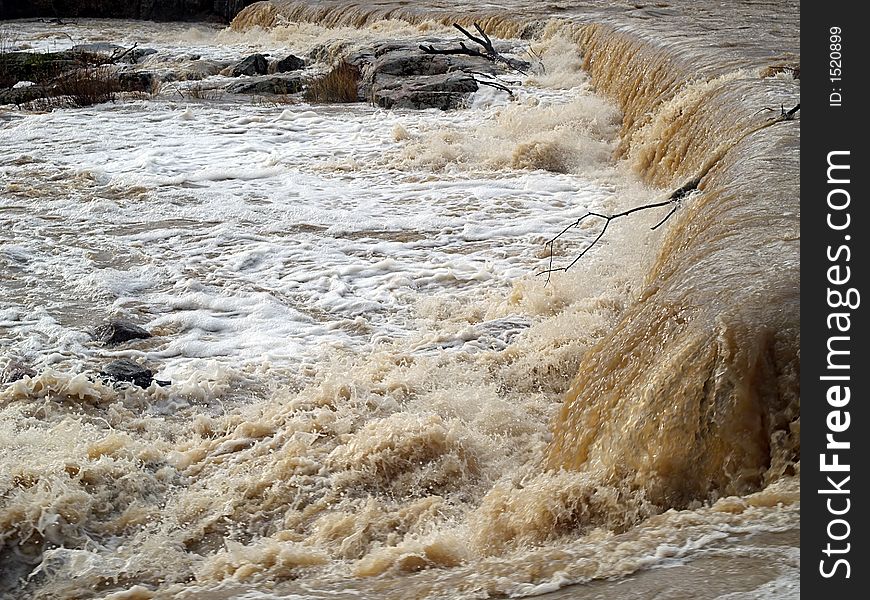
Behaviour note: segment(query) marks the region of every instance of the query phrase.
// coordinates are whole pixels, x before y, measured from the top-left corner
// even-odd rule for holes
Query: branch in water
[[[513,91],[508,86],[498,82],[487,79],[480,79],[479,77],[491,77],[486,74],[473,71],[462,71],[467,74],[480,85],[483,85],[504,91],[508,94],[510,98],[514,98]],[[479,75],[476,77],[473,75]]]
[[[794,106],[794,107],[787,111],[784,109],[784,105],[781,105],[780,114],[767,120],[777,122],[794,120],[796,114],[800,109],[800,102]],[[775,112],[775,108],[765,107],[753,114],[758,114],[765,111]]]
[[[573,266],[602,239],[611,221],[619,218],[628,216],[636,212],[673,205],[668,214],[650,229],[655,231],[662,225],[675,213],[683,199],[696,189],[700,182],[700,177],[691,180],[673,192],[667,200],[635,207],[613,215],[607,215],[590,211],[585,214],[566,227],[546,244],[549,248],[549,263],[547,268],[536,275],[547,275],[546,283],[549,283],[552,272],[566,272]],[[566,267],[553,268],[555,242],[571,229],[577,227],[585,220],[592,217],[604,219],[604,226],[595,239],[574,258]]]

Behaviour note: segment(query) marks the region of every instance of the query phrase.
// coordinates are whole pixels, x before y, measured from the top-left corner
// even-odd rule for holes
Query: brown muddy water
[[[274,2],[249,6],[226,31],[208,25],[81,21],[62,30],[22,21],[3,24],[5,39],[21,48],[50,49],[81,41],[114,41],[154,47],[153,69],[190,67],[192,54],[217,62],[255,51],[313,53],[333,59],[382,39],[456,38],[450,24],[479,22],[513,54],[541,62],[509,99],[490,89],[456,112],[385,111],[371,107],[260,103],[186,92],[188,83],[114,105],[40,112],[0,106],[0,344],[0,361],[24,360],[39,373],[0,387],[0,592],[6,598],[204,599],[347,598],[799,598],[800,513],[799,120],[778,121],[762,108],[799,103],[799,4],[792,2],[528,3]],[[664,215],[650,210],[613,223],[599,246],[547,285],[533,273],[547,266],[546,240],[589,210],[612,213],[660,199],[696,177],[701,183],[660,230],[649,230]],[[101,364],[120,356],[145,361],[172,385],[116,389],[93,379]],[[148,340],[109,350],[90,340],[88,328],[110,315],[134,319],[156,334]],[[587,226],[555,246],[557,264],[566,264],[599,230]]]

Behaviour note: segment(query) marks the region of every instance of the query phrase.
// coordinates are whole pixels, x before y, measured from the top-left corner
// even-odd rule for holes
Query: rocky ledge
[[[306,100],[313,103],[366,102],[388,109],[458,109],[466,105],[470,95],[482,85],[490,85],[510,94],[509,88],[496,83],[499,75],[528,68],[528,64],[513,58],[507,58],[488,41],[490,51],[465,53],[467,46],[443,46],[455,42],[424,38],[411,41],[376,43],[369,47],[357,48],[336,59],[324,48],[316,48],[306,56],[253,54],[233,62],[207,60],[197,56],[165,56],[153,49],[121,46],[109,43],[79,45],[63,52],[43,53],[16,51],[0,54],[0,104],[25,104],[40,100],[39,108],[82,106],[115,100],[118,93],[159,94],[164,84],[171,83],[169,90],[191,99],[213,100],[224,94],[289,97],[289,102]],[[178,85],[190,81],[203,81],[195,85]]]

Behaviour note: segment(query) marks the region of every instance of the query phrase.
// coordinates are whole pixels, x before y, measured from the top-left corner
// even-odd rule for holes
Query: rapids
[[[454,36],[449,24],[479,22],[520,56],[528,49],[544,66],[523,79],[513,100],[490,88],[475,94],[468,108],[450,113],[242,101],[216,95],[196,98],[190,81],[114,105],[46,112],[1,108],[0,360],[27,360],[39,373],[0,388],[0,593],[17,598],[473,598],[540,595],[586,598],[782,598],[799,596],[799,120],[778,122],[759,109],[799,103],[798,3],[542,3],[512,0],[510,12],[486,5],[272,1],[243,9],[230,27],[82,20],[60,33],[44,23],[3,23],[5,37],[22,48],[53,49],[81,41],[106,41],[155,47],[154,68],[186,63],[192,54],[220,61],[255,51],[312,53],[332,59],[377,40]],[[695,176],[702,182],[662,229],[649,231],[663,215],[643,212],[614,224],[594,251],[548,284],[533,274],[547,265],[546,240],[588,210],[612,213],[662,198]],[[171,386],[116,389],[87,376],[117,356],[146,360]],[[91,341],[88,329],[109,315],[133,318],[156,336],[117,350]],[[587,226],[555,244],[556,261],[564,265],[598,230]]]

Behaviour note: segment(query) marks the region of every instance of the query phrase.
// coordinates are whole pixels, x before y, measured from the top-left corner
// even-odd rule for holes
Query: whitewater
[[[594,598],[799,598],[799,400],[796,395],[793,286],[799,213],[787,183],[792,162],[773,170],[771,155],[789,155],[800,122],[771,124],[758,107],[799,100],[799,82],[784,68],[797,60],[789,20],[772,37],[787,40],[765,54],[749,46],[711,60],[695,31],[678,25],[691,16],[729,40],[742,28],[757,28],[761,6],[736,9],[730,31],[712,6],[690,16],[686,7],[614,8],[531,8],[539,27],[457,9],[276,2],[255,4],[226,26],[80,19],[63,27],[23,20],[0,25],[17,50],[59,51],[78,43],[108,42],[156,49],[144,64],[154,73],[185,72],[251,55],[324,57],[311,70],[383,40],[457,39],[451,21],[482,21],[511,56],[534,62],[534,70],[510,74],[512,93],[484,86],[460,110],[387,110],[367,104],[313,104],[300,99],[226,95],[228,76],[215,70],[93,107],[48,110],[0,106],[0,370],[24,363],[33,373],[0,386],[0,594],[10,598],[472,598],[528,596]],[[708,178],[663,227],[652,230],[669,209],[644,211],[612,223],[601,241],[567,272],[542,276],[550,261],[549,239],[589,211],[611,214],[662,199],[698,173]],[[104,364],[120,358],[137,360],[168,385],[115,386],[97,376]],[[110,319],[128,319],[154,336],[108,347],[93,338],[95,327]],[[567,265],[601,230],[593,221],[570,231],[553,246],[554,265]],[[734,110],[709,112],[711,99]]]

